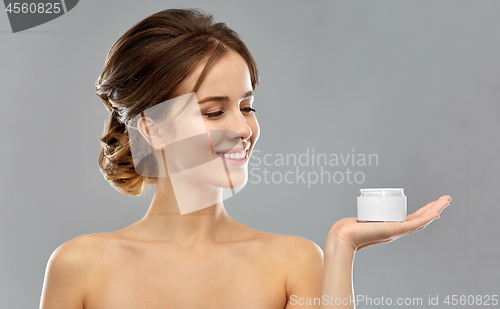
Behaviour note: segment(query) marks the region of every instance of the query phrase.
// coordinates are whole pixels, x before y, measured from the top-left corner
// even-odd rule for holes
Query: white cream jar
[[[402,188],[367,188],[365,189],[360,189],[360,196],[357,197],[357,212],[358,216],[357,218],[359,222],[390,221],[406,221],[407,205],[407,199]]]

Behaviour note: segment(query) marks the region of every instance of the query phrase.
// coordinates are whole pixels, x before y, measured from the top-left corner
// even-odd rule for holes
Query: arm
[[[338,238],[336,234],[330,234],[327,238],[325,249],[325,264],[324,271],[322,295],[324,295],[325,300],[322,304],[321,309],[328,308],[355,308],[352,278],[352,274],[355,251],[348,243],[343,242],[341,238]]]
[[[319,309],[322,295],[321,292],[324,269],[323,264],[323,253],[320,247],[313,242],[304,238],[293,236],[287,236],[287,243],[283,251],[286,253],[283,258],[285,264],[286,274],[285,284],[286,292],[286,304],[285,309],[307,308],[308,309]]]
[[[322,304],[321,309],[332,308],[355,308],[354,295],[352,281],[352,268],[355,252],[372,245],[390,242],[404,235],[418,231],[424,228],[431,222],[440,217],[440,214],[449,204],[451,197],[447,196],[443,196],[439,199],[430,203],[411,214],[407,216],[407,221],[403,222],[391,222],[359,223],[355,217],[341,219],[333,225],[327,237],[325,244],[325,268],[322,293],[329,296],[332,301],[327,304]]]
[[[67,242],[58,247],[51,255],[48,262],[45,275],[41,298],[40,309],[84,309],[84,293],[88,277],[87,275],[89,262],[88,245],[89,240],[87,235],[82,235]]]
[[[325,252],[323,261],[321,249],[312,242],[304,239],[292,246],[301,254],[295,254],[289,267],[289,277],[286,282],[287,292],[287,304],[285,309],[302,308],[320,309],[335,308],[355,308],[352,278],[352,270],[355,252],[366,247],[392,241],[402,236],[422,229],[439,216],[443,209],[448,205],[451,198],[447,196],[443,196],[438,200],[430,203],[408,216],[406,222],[359,223],[355,217],[341,219],[332,226],[325,242]]]
[[[334,234],[330,234],[329,237],[332,241],[325,242],[334,246],[325,247],[324,260],[322,250],[312,241],[302,238],[294,236],[288,236],[293,240],[287,247],[286,261],[287,277],[285,284],[286,290],[287,303],[285,309],[305,308],[309,309],[336,308],[339,306],[329,306],[330,303],[334,304],[335,298],[352,298],[352,265],[355,251],[349,244],[345,245],[340,239],[336,238]],[[354,308],[352,306],[344,308]]]

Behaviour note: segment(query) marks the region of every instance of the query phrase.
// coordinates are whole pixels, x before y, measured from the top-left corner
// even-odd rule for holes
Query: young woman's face
[[[259,135],[259,126],[255,115],[252,110],[254,98],[249,69],[244,59],[236,52],[232,50],[214,64],[203,82],[196,92],[196,96],[205,127],[210,136],[211,148],[210,153],[214,154],[217,161],[223,164],[213,168],[197,181],[220,187],[228,188],[228,178],[230,178],[230,187],[238,188],[246,183],[248,176],[248,160]],[[204,67],[205,63],[201,63],[196,69],[184,82],[182,89],[193,89]],[[206,152],[205,146],[200,145],[198,149],[192,151]]]

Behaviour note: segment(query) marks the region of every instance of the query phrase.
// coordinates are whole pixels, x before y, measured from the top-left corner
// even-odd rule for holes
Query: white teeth
[[[239,153],[226,153],[224,154],[220,153],[216,153],[224,157],[230,159],[239,160],[244,159],[246,156],[246,151],[243,151]]]

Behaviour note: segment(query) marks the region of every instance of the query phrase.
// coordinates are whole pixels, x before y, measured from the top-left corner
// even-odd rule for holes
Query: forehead
[[[246,62],[241,55],[231,49],[228,53],[223,56],[215,63],[209,71],[205,79],[197,91],[197,94],[200,96],[212,94],[239,95],[248,91],[252,90],[251,78],[249,70]],[[184,91],[190,92],[194,87],[198,79],[206,64],[206,60],[201,62],[187,78],[183,83],[181,88]]]

